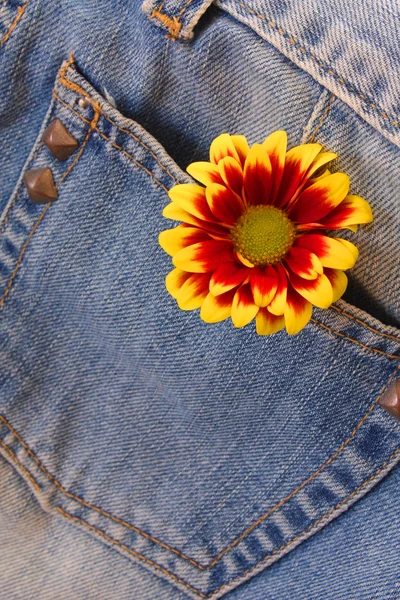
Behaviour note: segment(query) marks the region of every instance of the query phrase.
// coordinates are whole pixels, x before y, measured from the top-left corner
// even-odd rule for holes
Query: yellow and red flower
[[[328,230],[349,229],[355,233],[359,224],[371,222],[373,218],[370,206],[363,198],[349,194],[349,177],[343,173],[330,173],[327,169],[320,175],[321,168],[337,156],[331,152],[324,152],[319,144],[302,144],[287,151],[287,137],[285,131],[275,131],[261,144],[254,144],[250,149],[245,136],[222,134],[213,141],[210,148],[210,162],[196,162],[188,166],[187,172],[201,184],[178,184],[169,191],[171,202],[163,211],[164,217],[184,223],[160,233],[159,243],[170,256],[175,267],[166,278],[166,288],[183,310],[201,309],[200,316],[205,322],[214,323],[230,317],[235,327],[243,327],[256,318],[256,329],[259,335],[273,334],[285,327],[289,334],[297,334],[310,320],[313,305],[325,309],[342,296],[348,284],[345,271],[354,265],[358,255],[357,247],[347,240],[328,235]]]

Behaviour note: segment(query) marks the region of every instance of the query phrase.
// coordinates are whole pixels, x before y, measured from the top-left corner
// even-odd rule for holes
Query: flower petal
[[[173,187],[169,190],[169,196],[174,203],[181,208],[196,217],[203,220],[215,222],[215,218],[211,212],[207,203],[205,191],[206,192],[205,188],[196,184],[180,184]]]
[[[284,171],[287,142],[287,136],[286,132],[282,130],[278,130],[269,135],[263,143],[262,145],[269,157],[272,169],[272,178],[271,203],[273,203],[277,195]]]
[[[328,278],[332,286],[333,292],[333,302],[336,302],[343,295],[346,290],[348,282],[348,279],[345,273],[341,270],[335,269],[325,268],[324,273]]]
[[[348,176],[343,173],[335,173],[320,179],[302,192],[289,209],[288,214],[293,221],[297,223],[313,223],[318,221],[332,211],[346,196],[348,192],[350,183]]]
[[[181,288],[187,279],[191,278],[191,274],[177,268],[175,268],[167,275],[165,280],[166,284],[166,288],[172,297],[176,299],[178,295]]]
[[[307,178],[311,178],[320,168],[329,162],[337,158],[337,154],[332,152],[320,152],[317,156],[313,161],[310,166],[307,173]]]
[[[195,273],[190,275],[182,285],[176,297],[179,307],[183,310],[193,310],[201,307],[209,292],[210,273],[202,274]]]
[[[175,228],[163,231],[159,235],[159,243],[166,253],[173,256],[183,248],[190,245],[203,241],[210,240],[209,234],[195,227],[189,227],[184,225],[180,225]]]
[[[204,161],[200,161],[189,164],[185,170],[195,179],[201,183],[206,186],[212,183],[223,183],[219,171],[218,166],[212,163]]]
[[[215,218],[225,224],[233,225],[241,215],[244,208],[240,197],[224,185],[216,184],[210,184],[206,189],[206,200],[211,211]]]
[[[287,301],[285,307],[284,314],[286,330],[289,335],[294,335],[298,333],[306,326],[310,319],[312,314],[312,304],[306,300],[300,295],[290,286],[288,286]]]
[[[320,144],[302,144],[291,149],[286,153],[284,170],[278,197],[275,206],[282,207],[287,204],[306,178],[307,173],[310,166],[322,148]]]
[[[327,308],[333,303],[333,293],[331,284],[326,275],[322,274],[313,280],[307,280],[300,277],[293,273],[290,273],[289,277],[291,285],[301,296],[314,305],[320,308]]]
[[[235,293],[235,289],[215,297],[209,292],[203,303],[200,312],[200,316],[202,320],[208,323],[214,323],[222,321],[230,317],[232,304]]]
[[[275,295],[278,285],[278,277],[277,273],[273,267],[270,265],[265,268],[256,267],[250,271],[250,284],[255,304],[260,307],[266,307]]]
[[[198,243],[184,248],[177,253],[173,258],[173,265],[191,273],[203,273],[216,270],[222,263],[234,260],[233,247],[232,242],[218,241],[211,240]]]
[[[321,225],[328,229],[338,229],[354,225],[368,223],[373,221],[373,216],[371,208],[368,202],[361,197],[354,195],[348,195],[339,205],[324,218],[320,220]]]
[[[228,156],[232,157],[240,164],[240,159],[230,135],[226,133],[220,135],[212,141],[210,148],[210,159],[211,163],[218,165],[219,161],[224,158]]]
[[[314,234],[305,234],[297,237],[294,243],[296,247],[306,248],[318,256],[323,267],[327,267],[337,269],[348,269],[354,266],[358,255],[358,249],[350,242],[337,238],[332,238],[325,235],[312,233]],[[347,242],[343,245],[343,241]]]
[[[249,270],[236,262],[230,262],[223,264],[221,264],[213,274],[210,281],[210,292],[215,296],[220,295],[240,285],[246,278],[248,276]]]
[[[239,157],[242,167],[245,163],[249,149],[248,143],[246,137],[243,135],[232,135],[231,138]]]
[[[293,272],[294,272],[299,276],[309,280],[316,279],[318,275],[323,273],[323,267],[319,258],[313,252],[306,248],[296,247],[289,248],[289,250],[284,259]]]
[[[232,306],[231,318],[234,326],[238,328],[243,327],[252,321],[258,312],[260,308],[254,303],[250,285],[251,284],[247,283],[241,286],[236,292],[233,299]]]
[[[261,308],[257,314],[256,319],[256,330],[259,335],[270,335],[275,333],[279,331],[285,327],[285,320],[284,316],[276,316],[272,314],[265,308]]]
[[[218,167],[224,184],[241,197],[242,197],[243,179],[243,173],[242,168],[238,162],[232,157],[229,156],[219,161]]]
[[[272,169],[270,160],[266,151],[261,144],[254,144],[249,151],[246,160],[244,168],[244,186],[248,202],[253,205],[268,204],[270,196],[272,181]]]
[[[278,279],[278,286],[274,297],[268,306],[268,310],[273,314],[277,316],[283,315],[286,304],[287,295],[288,283],[286,272],[284,268],[280,264],[276,264],[274,267],[277,273]]]

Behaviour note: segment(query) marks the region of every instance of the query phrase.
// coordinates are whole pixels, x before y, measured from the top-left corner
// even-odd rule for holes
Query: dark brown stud
[[[52,172],[49,167],[43,167],[45,168],[34,169],[27,171],[24,176],[24,182],[26,186],[30,200],[34,203],[38,203],[39,204],[51,202],[58,198],[58,193],[54,183]]]
[[[394,417],[400,421],[400,379],[398,379],[391,384],[378,401],[381,406],[385,409]]]
[[[67,160],[79,146],[78,142],[68,131],[60,119],[55,119],[46,129],[42,137],[42,140],[56,158],[61,161]]]

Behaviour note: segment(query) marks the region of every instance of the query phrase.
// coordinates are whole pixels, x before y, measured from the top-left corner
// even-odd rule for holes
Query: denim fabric
[[[388,134],[320,83],[266,41],[237,14],[231,15],[217,8],[194,2],[183,14],[177,36],[158,27],[147,3],[143,13],[140,4],[64,2],[56,8],[31,0],[5,42],[0,57],[1,123],[3,132],[0,253],[1,452],[27,482],[65,545],[75,536],[98,565],[111,550],[83,541],[81,529],[136,565],[130,576],[138,599],[241,597],[264,597],[264,578],[240,585],[284,556],[349,508],[384,478],[400,459],[400,426],[376,402],[399,372],[398,229],[395,218],[396,181],[387,174],[398,170],[399,150]],[[220,132],[244,133],[253,143],[279,127],[288,130],[291,145],[313,138],[339,154],[338,167],[352,176],[352,190],[367,197],[375,212],[375,223],[356,235],[361,254],[345,300],[326,311],[315,310],[312,322],[299,336],[258,337],[251,326],[238,331],[228,322],[206,326],[196,313],[181,312],[165,291],[164,278],[171,265],[156,241],[160,231],[168,226],[161,214],[171,185],[191,179],[182,170],[190,161],[205,159],[210,141]],[[33,205],[21,181],[28,168],[51,167],[60,197],[53,205]],[[61,164],[40,141],[44,129],[58,117],[80,144],[78,151]],[[172,1],[161,8],[173,19],[186,5]],[[328,598],[332,586],[326,577],[315,590]],[[327,549],[313,542],[316,565]],[[333,557],[342,550],[340,538],[333,543]],[[300,583],[291,598],[305,598]],[[57,43],[47,35],[57,31]],[[106,588],[96,598],[108,598]],[[75,60],[65,60],[73,49]]]

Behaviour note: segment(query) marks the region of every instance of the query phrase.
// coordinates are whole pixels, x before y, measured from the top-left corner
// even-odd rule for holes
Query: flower
[[[215,323],[230,317],[235,327],[244,327],[255,318],[257,333],[261,335],[273,334],[285,327],[289,335],[297,334],[310,320],[313,306],[325,309],[342,296],[347,286],[346,270],[353,267],[358,256],[357,247],[348,240],[328,235],[329,230],[348,229],[356,233],[358,224],[371,222],[373,218],[370,206],[362,197],[348,194],[350,182],[347,174],[320,169],[337,157],[335,153],[323,151],[318,143],[303,144],[287,150],[287,134],[283,131],[275,131],[261,144],[254,144],[250,149],[244,136],[223,134],[214,139],[210,148],[210,162],[196,162],[188,165],[187,172],[201,184],[178,184],[169,191],[171,202],[163,211],[164,217],[184,223],[160,233],[159,243],[170,256],[175,267],[166,277],[166,289],[177,301],[179,307],[184,310],[200,309],[200,316],[206,323]]]

